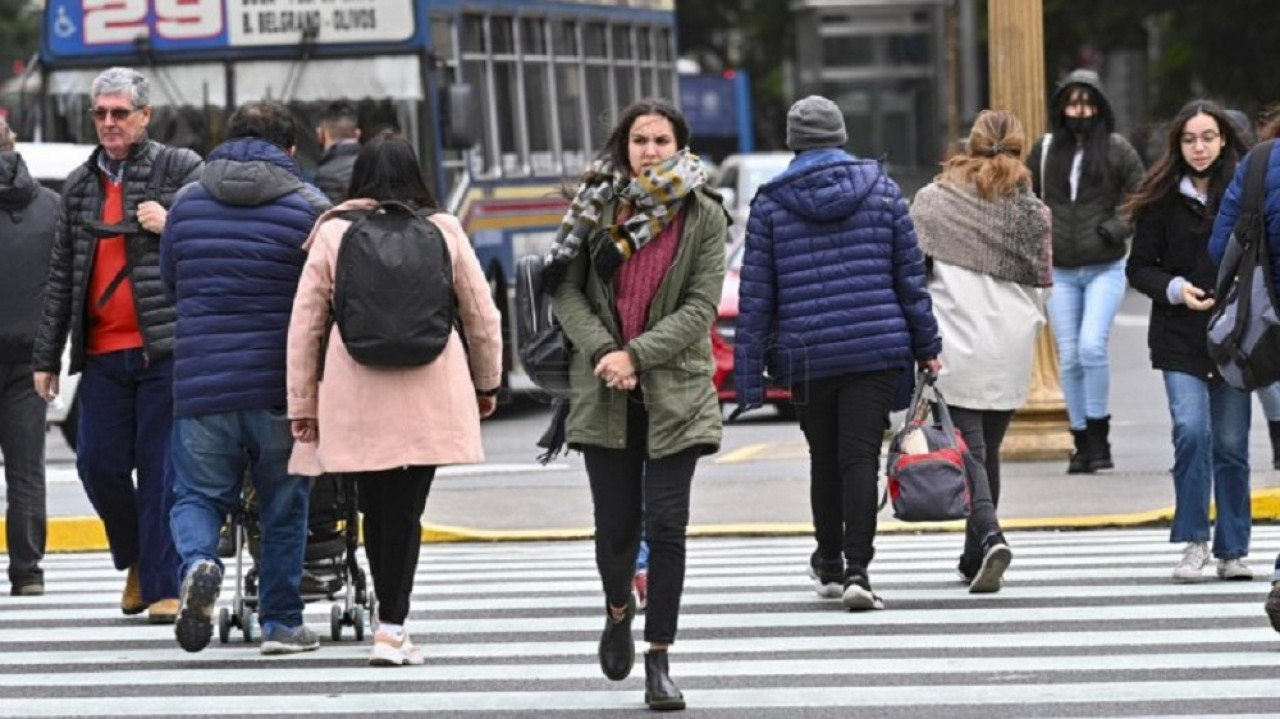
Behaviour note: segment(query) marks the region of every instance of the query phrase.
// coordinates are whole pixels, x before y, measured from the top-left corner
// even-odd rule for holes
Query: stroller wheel
[[[218,630],[220,642],[224,644],[228,642],[230,638],[231,622],[231,617],[229,609],[225,606],[220,608],[218,619]]]
[[[241,612],[240,619],[244,642],[249,643],[253,642],[256,619],[255,612],[248,607],[244,607]]]
[[[335,604],[331,606],[330,619],[330,623],[331,639],[335,642],[340,641],[342,637],[343,613],[341,605]]]
[[[364,637],[365,623],[364,607],[356,606],[352,611],[352,616],[355,638],[358,641],[362,641]]]

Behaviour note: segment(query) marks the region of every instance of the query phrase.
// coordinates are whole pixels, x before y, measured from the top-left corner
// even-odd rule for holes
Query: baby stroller
[[[343,475],[323,475],[315,480],[310,492],[307,541],[300,591],[304,602],[334,601],[330,613],[330,634],[333,641],[341,641],[344,627],[352,627],[355,640],[363,640],[367,621],[371,627],[376,611],[376,598],[357,559],[359,539],[359,516],[354,482]],[[235,541],[235,591],[231,608],[224,606],[219,611],[218,626],[220,642],[228,643],[233,627],[240,629],[246,642],[252,641],[257,630],[257,565],[260,555],[260,533],[255,492],[247,481],[241,504],[231,519],[231,531]],[[245,571],[244,550],[247,544],[254,566]]]

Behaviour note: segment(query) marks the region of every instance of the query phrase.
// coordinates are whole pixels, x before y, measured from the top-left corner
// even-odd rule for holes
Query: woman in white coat
[[[1020,122],[1010,112],[986,110],[976,119],[964,151],[948,161],[937,179],[918,193],[910,211],[920,245],[930,262],[930,290],[943,341],[942,371],[937,383],[975,461],[985,469],[986,478],[975,478],[974,501],[958,571],[973,586],[989,579],[992,548],[1004,543],[994,516],[1000,493],[999,448],[1015,410],[1025,402],[1030,381],[1036,337],[1045,323],[1043,289],[1052,285],[1052,246],[1050,210],[1031,192],[1030,173],[1020,159],[1026,139]],[[983,489],[989,490],[991,517],[980,517]]]

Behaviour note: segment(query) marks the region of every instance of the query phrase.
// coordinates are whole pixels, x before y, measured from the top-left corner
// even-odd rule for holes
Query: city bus
[[[446,211],[459,216],[474,244],[504,319],[506,385],[513,390],[531,389],[512,350],[511,283],[516,258],[548,248],[568,204],[564,193],[603,143],[618,109],[641,96],[677,97],[674,0],[47,0],[38,63],[38,95],[18,122],[24,136],[50,142],[96,143],[88,112],[92,77],[109,66],[128,65],[147,75],[152,85],[152,138],[205,152],[218,142],[230,111],[247,101],[271,97],[288,105],[301,123],[297,158],[307,174],[323,152],[310,130],[318,113],[336,99],[355,104],[365,133],[384,126],[395,127],[413,142]]]

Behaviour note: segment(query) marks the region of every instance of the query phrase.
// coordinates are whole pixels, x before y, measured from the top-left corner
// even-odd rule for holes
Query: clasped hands
[[[598,362],[593,371],[594,375],[603,380],[608,388],[625,391],[630,391],[636,387],[638,380],[633,362],[629,353],[624,350],[615,350],[604,355]]]

